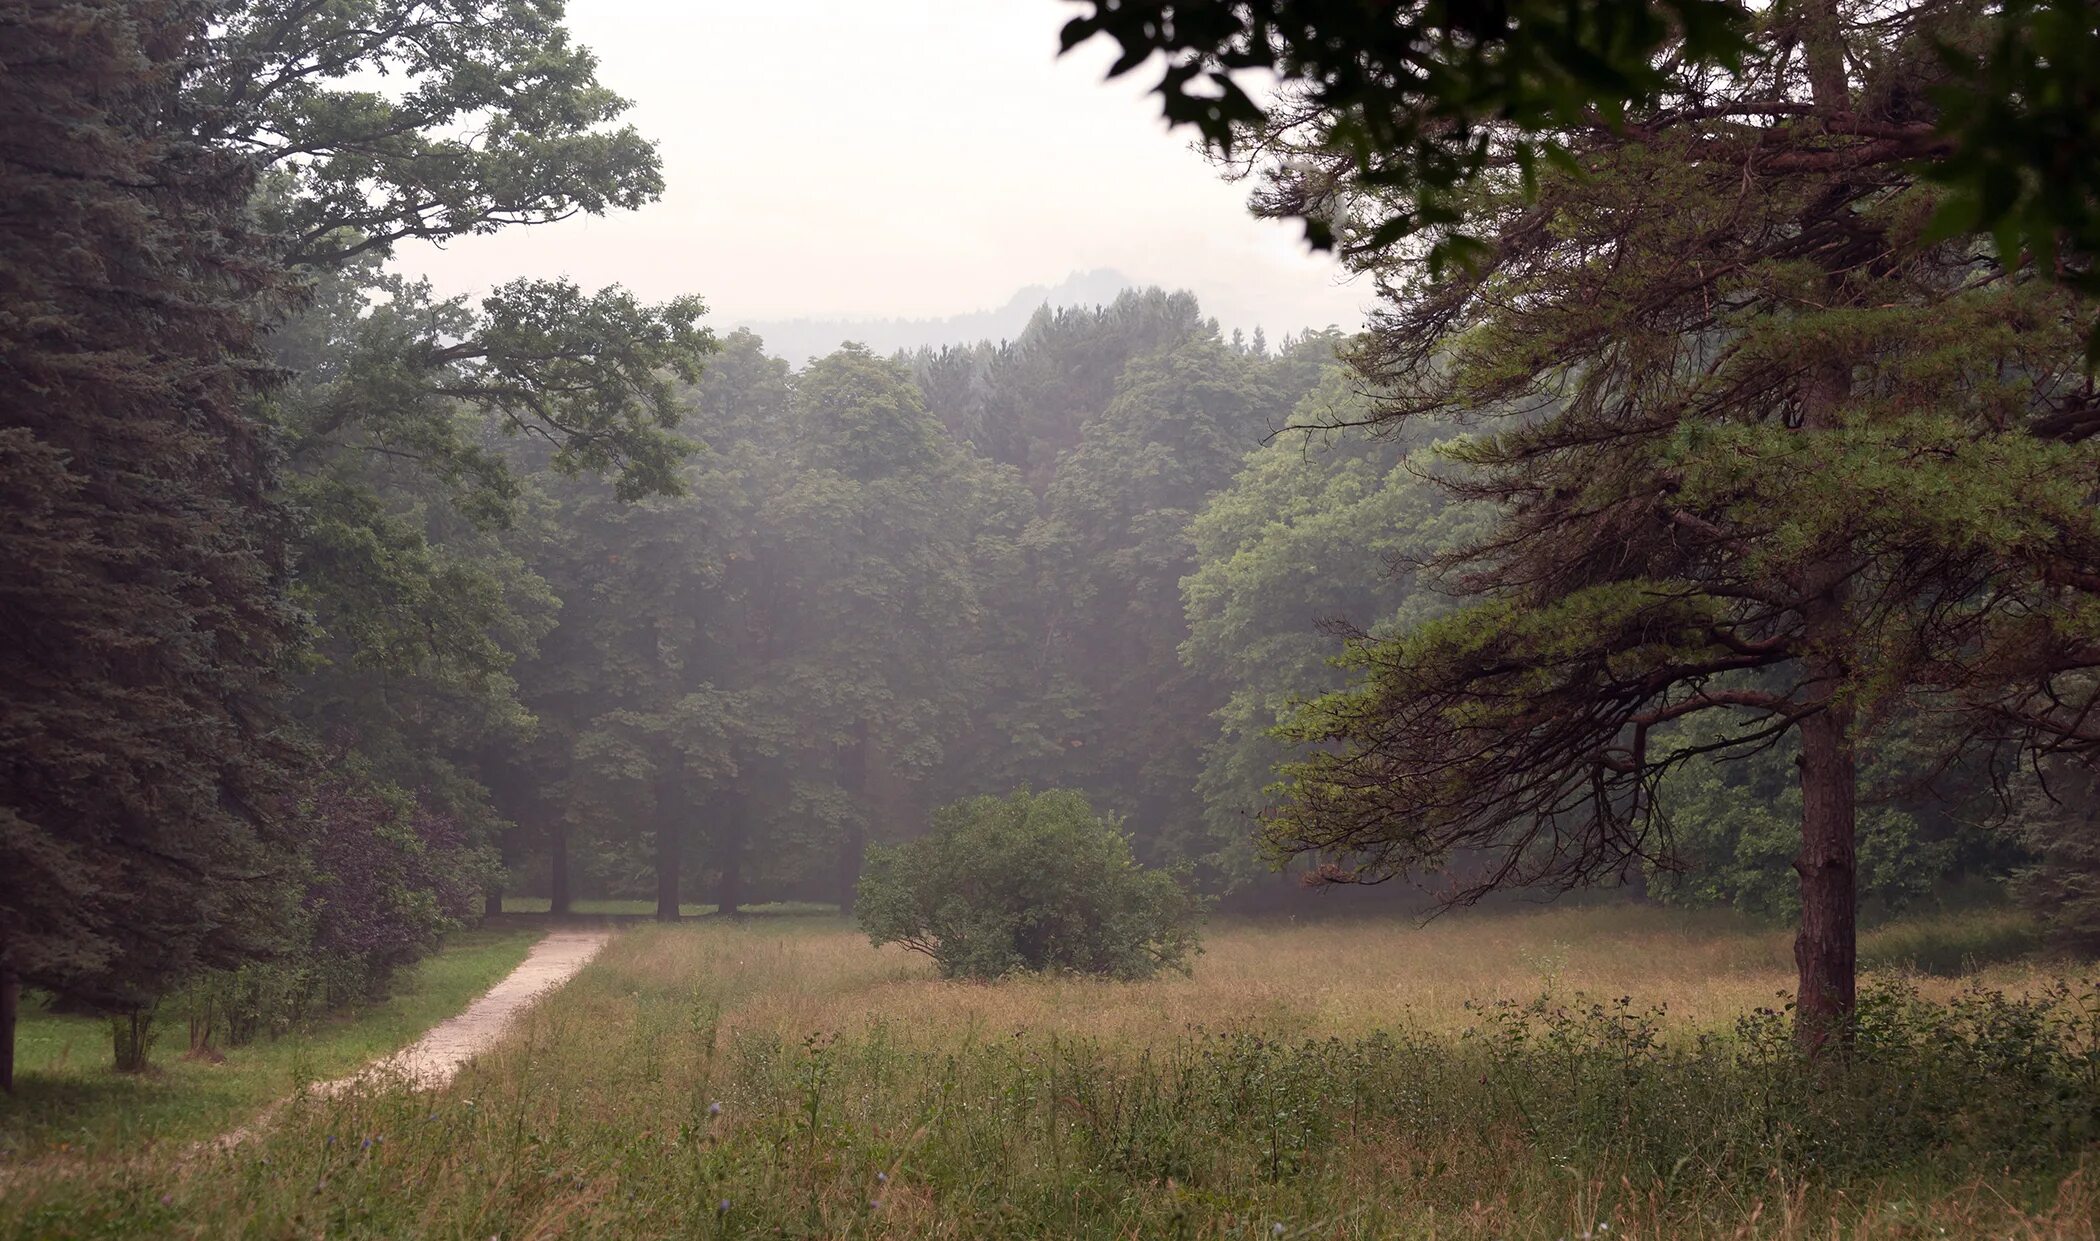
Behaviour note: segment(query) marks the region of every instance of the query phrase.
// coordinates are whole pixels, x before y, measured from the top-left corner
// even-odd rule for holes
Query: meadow
[[[436,1094],[390,1089],[286,1105],[258,1137],[229,1152],[161,1149],[139,1159],[17,1167],[0,1198],[0,1233],[13,1236],[643,1237],[1871,1237],[2100,1235],[2100,993],[2071,966],[2037,957],[2019,915],[1985,910],[1897,923],[1864,938],[1871,983],[1853,1056],[1808,1066],[1792,1051],[1781,1006],[1792,975],[1788,934],[1729,917],[1627,907],[1463,914],[1431,922],[1240,923],[1213,927],[1191,975],[1130,984],[1047,977],[988,985],[939,981],[920,957],[868,943],[834,917],[632,926],[565,988],[534,1008],[509,1042]]]

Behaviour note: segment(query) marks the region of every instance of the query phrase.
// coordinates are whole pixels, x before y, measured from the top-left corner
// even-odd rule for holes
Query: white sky
[[[629,118],[661,147],[667,192],[644,210],[401,250],[398,266],[427,274],[443,293],[473,293],[516,276],[568,276],[590,288],[619,282],[652,299],[699,292],[719,327],[745,318],[946,316],[998,306],[1024,285],[1056,283],[1074,271],[1113,267],[1137,283],[1190,288],[1226,327],[1356,326],[1371,295],[1367,284],[1343,285],[1332,262],[1306,253],[1294,224],[1256,221],[1245,212],[1245,187],[1226,183],[1190,146],[1190,130],[1169,135],[1146,89],[1157,75],[1148,68],[1104,85],[1112,48],[1103,43],[1057,58],[1057,33],[1075,6],[1044,0],[570,0],[570,30],[600,57],[600,79],[635,103]]]

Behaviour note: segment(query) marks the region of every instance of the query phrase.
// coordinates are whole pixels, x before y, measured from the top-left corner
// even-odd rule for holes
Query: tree
[[[914,378],[930,411],[959,439],[993,461],[1018,468],[1039,495],[1077,443],[1086,424],[1101,414],[1114,396],[1117,381],[1131,361],[1174,347],[1191,337],[1213,329],[1190,294],[1153,289],[1124,291],[1104,307],[1040,308],[1016,341],[920,352],[911,357]]]
[[[1249,882],[1260,870],[1254,843],[1276,766],[1294,754],[1274,734],[1298,703],[1344,684],[1332,661],[1339,632],[1389,636],[1440,612],[1450,598],[1417,574],[1415,566],[1478,535],[1479,510],[1448,503],[1448,494],[1431,479],[1433,426],[1420,425],[1406,435],[1370,436],[1328,431],[1286,432],[1249,456],[1229,487],[1213,495],[1189,528],[1196,566],[1180,583],[1188,631],[1178,650],[1184,664],[1228,692],[1214,712],[1197,785],[1203,813],[1199,835],[1175,851],[1195,862],[1211,888],[1230,889]],[[1300,425],[1362,421],[1372,406],[1345,369],[1331,362],[1322,382],[1302,400],[1291,418]]]
[[[549,630],[559,601],[521,555],[508,526],[546,520],[524,478],[531,472],[613,474],[612,502],[679,488],[678,468],[690,445],[668,431],[681,414],[677,383],[694,379],[713,337],[694,323],[702,308],[694,298],[650,308],[618,288],[588,296],[564,283],[513,283],[472,309],[464,300],[434,301],[425,287],[385,276],[371,252],[311,277],[314,304],[275,333],[272,352],[293,379],[274,403],[289,468],[284,491],[294,510],[295,596],[311,619],[294,684],[297,719],[328,748],[356,752],[373,797],[409,796],[480,841],[501,834],[506,820],[531,816],[563,854],[567,824],[545,824],[547,801],[510,759],[538,725],[519,700],[511,666]],[[555,866],[555,908],[564,911],[566,866]]]
[[[805,744],[828,747],[848,803],[839,826],[837,892],[842,907],[851,909],[869,829],[879,824],[883,802],[891,820],[913,817],[905,807],[911,790],[942,758],[943,745],[965,727],[963,666],[953,658],[979,614],[968,571],[969,516],[951,482],[963,469],[963,457],[946,438],[902,367],[850,345],[803,370],[794,382],[795,479],[776,505],[789,545],[781,550],[794,575],[781,581],[781,683],[799,702],[794,717]]]
[[[2081,670],[2099,658],[2089,603],[2095,556],[2091,387],[2079,374],[2079,324],[2089,310],[2059,286],[1925,229],[1940,200],[1886,133],[1930,123],[1931,52],[1919,8],[1864,21],[1822,3],[1768,14],[1739,73],[1678,69],[1660,104],[1630,112],[1624,131],[1561,130],[1581,172],[1483,188],[1472,218],[1492,225],[1477,264],[1418,284],[1383,316],[1358,363],[1384,391],[1377,419],[1470,417],[1491,428],[1458,451],[1457,493],[1498,506],[1495,532],[1451,559],[1476,603],[1393,639],[1354,645],[1355,688],[1314,704],[1291,729],[1295,740],[1323,747],[1294,769],[1294,795],[1270,836],[1279,850],[1328,854],[1332,878],[1377,880],[1474,847],[1500,859],[1464,896],[1509,882],[1579,884],[1668,854],[1657,782],[1698,755],[1742,753],[1798,731],[1801,753],[1799,1028],[1812,1047],[1843,1025],[1854,1001],[1857,765],[1862,738],[1897,713],[1943,722],[1943,751],[2087,745]],[[1654,729],[1708,711],[1743,717],[1716,744],[1657,747]],[[1384,271],[1392,285],[1417,278],[1408,258],[1394,253]]]
[[[1086,429],[1045,495],[1042,516],[1027,533],[1043,573],[1042,626],[1053,660],[1039,700],[1063,752],[1040,778],[1089,791],[1100,803],[1138,825],[1139,849],[1149,859],[1171,856],[1165,842],[1198,840],[1195,788],[1208,715],[1222,701],[1222,688],[1183,669],[1175,654],[1186,633],[1179,584],[1197,566],[1189,523],[1269,429],[1269,401],[1257,363],[1232,352],[1213,330],[1161,353],[1134,361],[1122,372],[1113,401]]]
[[[527,499],[519,468],[612,475],[620,499],[675,490],[687,443],[674,434],[678,392],[713,345],[694,297],[648,307],[618,287],[589,295],[566,281],[512,281],[479,300],[435,298],[426,284],[385,274],[380,261],[403,239],[437,240],[640,205],[661,190],[654,150],[631,129],[610,127],[627,105],[595,80],[591,56],[569,44],[559,4],[367,2],[318,8],[264,1],[242,5],[215,31],[189,87],[205,140],[231,149],[268,174],[253,209],[272,229],[272,255],[309,289],[311,306],[272,334],[273,356],[294,378],[273,406],[289,464],[285,492],[294,515],[295,595],[313,620],[294,680],[299,722],[348,763],[367,798],[408,799],[480,842],[501,833],[507,818],[543,816],[546,802],[506,759],[537,725],[519,703],[510,669],[547,629],[556,601],[503,535]],[[376,72],[406,84],[381,93],[352,84]]]
[[[253,0],[233,6],[150,3],[32,6],[4,19],[11,54],[10,200],[24,211],[7,242],[13,306],[43,308],[7,330],[22,335],[12,451],[25,518],[6,558],[35,666],[7,697],[41,750],[13,787],[100,825],[75,831],[43,809],[15,826],[24,865],[8,867],[3,898],[38,932],[77,923],[80,950],[33,973],[94,1003],[138,1004],[190,971],[283,947],[309,835],[286,822],[284,793],[353,749],[358,798],[408,796],[420,808],[406,820],[477,832],[491,821],[462,757],[493,728],[522,726],[504,671],[532,634],[532,584],[488,542],[518,490],[484,432],[494,429],[547,440],[554,468],[611,472],[627,497],[676,485],[671,387],[709,346],[692,299],[647,308],[617,289],[589,296],[564,282],[514,282],[472,306],[379,272],[389,247],[641,204],[661,189],[653,149],[616,119],[625,108],[562,30],[560,4],[526,0],[361,0],[329,5]],[[109,931],[113,893],[129,894],[122,916],[145,924],[174,884],[154,868],[188,878],[191,927],[141,927],[140,948]],[[292,729],[273,719],[280,660],[295,653],[302,709]],[[263,410],[273,362],[309,372]],[[398,608],[445,607],[445,630],[402,624]],[[285,769],[286,789],[264,793],[265,751]],[[317,621],[309,643],[292,642],[295,608]],[[79,779],[99,782],[95,799],[59,789]],[[213,885],[236,873],[250,882],[224,895]]]
[[[11,7],[0,18],[0,186],[8,205],[0,252],[0,478],[0,629],[0,681],[7,700],[0,749],[0,1012],[11,1019],[20,982],[117,1009],[144,1004],[172,980],[269,949],[298,894],[282,803],[285,748],[275,707],[276,671],[294,620],[284,601],[284,517],[271,498],[270,435],[253,402],[268,376],[259,341],[263,308],[281,291],[243,217],[251,169],[192,136],[197,113],[183,91],[194,40],[210,14],[202,4],[95,2]],[[13,1028],[0,1029],[0,1085],[11,1086]]]
[[[1349,0],[1090,0],[1093,11],[1070,19],[1061,35],[1064,50],[1103,36],[1121,49],[1109,75],[1118,77],[1163,54],[1167,63],[1154,90],[1171,125],[1194,124],[1205,143],[1224,157],[1260,146],[1263,129],[1315,117],[1327,147],[1346,156],[1355,183],[1396,200],[1367,237],[1341,238],[1330,194],[1315,192],[1291,205],[1314,245],[1382,247],[1420,230],[1454,223],[1464,191],[1483,177],[1514,162],[1529,175],[1540,158],[1564,153],[1554,139],[1561,130],[1607,122],[1665,90],[1670,64],[1697,69],[1727,62],[1740,51],[1745,10],[1729,0],[1520,0],[1498,4],[1364,4]],[[1240,83],[1241,74],[1279,74],[1288,89],[1277,100],[1260,100]],[[1448,236],[1439,239],[1436,254],[1464,253]]]
[[[1797,776],[1798,744],[1790,737],[1725,762],[1696,762],[1674,768],[1658,787],[1657,801],[1667,815],[1677,871],[1655,877],[1648,894],[1673,904],[1725,904],[1755,915],[1785,919],[1798,918],[1800,894],[1790,863],[1799,848],[1801,797]],[[2002,877],[2012,860],[2001,836],[1972,828],[1994,818],[1987,772],[1972,770],[1937,773],[1928,766],[1943,759],[1933,737],[1918,745],[1901,719],[1892,719],[1861,740],[1859,809],[1856,837],[1856,887],[1861,906],[1894,912],[1931,897],[1943,884],[1971,875]],[[1709,745],[1727,735],[1727,720],[1695,717],[1656,735],[1657,745]]]
[[[1105,36],[1121,48],[1109,75],[1119,76],[1162,54],[1167,64],[1155,89],[1170,125],[1193,124],[1210,150],[1246,172],[1264,171],[1262,210],[1299,219],[1315,247],[1374,253],[1418,232],[1430,232],[1429,265],[1474,256],[1481,241],[1462,229],[1472,191],[1516,172],[1529,185],[1543,159],[1571,166],[1569,133],[1637,133],[1633,113],[1655,108],[1690,78],[1756,63],[1752,44],[1776,23],[1797,40],[1830,22],[1831,6],[1814,2],[1773,10],[1721,0],[1516,0],[1512,3],[1366,5],[1347,0],[1089,0],[1093,9],[1066,23],[1063,50]],[[2005,262],[2016,266],[2031,254],[2043,271],[2088,296],[2100,289],[2091,257],[2100,251],[2100,135],[2089,66],[2100,47],[2100,14],[2082,0],[2020,0],[1989,6],[1930,0],[1892,10],[1875,20],[1910,36],[1911,80],[1931,112],[1863,131],[1837,115],[1823,116],[1832,133],[1870,139],[1876,161],[1932,159],[1929,177],[1949,191],[1938,203],[1937,230],[1992,235]],[[1332,161],[1268,163],[1275,131],[1311,129]],[[1238,80],[1244,74],[1280,77],[1283,89],[1252,95]],[[2087,362],[2100,358],[2100,322],[2087,338]],[[1800,100],[1765,100],[1787,115]]]
[[[352,0],[319,7],[303,0],[244,0],[219,16],[193,77],[184,85],[200,143],[240,153],[249,166],[272,174],[283,186],[270,217],[281,261],[293,268],[328,269],[410,238],[435,241],[643,205],[661,194],[657,152],[631,127],[609,128],[629,104],[597,81],[593,55],[569,42],[561,0]],[[369,88],[379,73],[393,80],[394,90]]]
[[[2010,829],[2031,858],[2014,873],[2013,892],[2036,916],[2051,943],[2058,948],[2089,954],[2100,948],[2100,826],[2093,765],[2087,757],[2057,757],[2045,762],[2043,778],[2024,788],[2012,807]]]

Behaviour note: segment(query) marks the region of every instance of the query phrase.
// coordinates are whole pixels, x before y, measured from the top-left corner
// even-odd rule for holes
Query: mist
[[[614,3],[610,0],[32,0],[0,11],[0,1237],[369,1235],[375,1237],[2090,1237],[2099,1214],[2100,954],[2100,306],[2089,4],[1519,0],[1492,6],[1169,0]]]

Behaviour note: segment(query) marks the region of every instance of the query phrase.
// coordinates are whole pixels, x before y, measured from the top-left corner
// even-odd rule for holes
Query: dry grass
[[[28,1236],[839,1237],[1751,1237],[2100,1236],[2100,1169],[2081,1146],[1952,1166],[1944,1159],[1835,1171],[1761,1151],[1734,1165],[1656,1162],[1574,1125],[1530,1125],[1494,1071],[1523,1072],[1446,1033],[1478,1020],[1465,1001],[1581,990],[1667,1004],[1672,1039],[1720,1028],[1787,988],[1788,936],[1735,920],[1646,910],[1551,909],[1450,918],[1424,927],[1368,923],[1215,927],[1192,976],[1131,985],[1042,979],[989,986],[938,981],[927,963],[827,919],[631,928],[568,987],[531,1011],[514,1038],[435,1097],[392,1091],[296,1104],[266,1139],[207,1165],[147,1161],[63,1180],[15,1185],[0,1203],[0,1234]],[[2004,914],[1979,914],[1892,929],[1866,951],[1934,957],[2002,941]],[[1979,976],[2017,992],[2047,985],[2045,962],[1987,965]],[[1655,1123],[1719,1123],[1727,1086]],[[1145,1110],[1179,1074],[1195,1105],[1184,1116]],[[1402,1026],[1420,1032],[1397,1046],[1353,1037]],[[1919,976],[1922,991],[1947,995],[1963,981]],[[1324,1041],[1304,1055],[1280,1043],[1304,1034]],[[1740,1173],[1769,1155],[1770,1176]]]
[[[1212,929],[1190,975],[1135,985],[1076,979],[1022,979],[991,986],[941,981],[924,958],[894,947],[870,953],[865,937],[839,921],[708,929],[699,940],[634,944],[652,957],[641,970],[674,969],[672,958],[692,962],[743,999],[727,1019],[733,1026],[791,1032],[852,1030],[876,1021],[933,1038],[1028,1031],[1082,1034],[1141,1045],[1180,1038],[1191,1028],[1248,1027],[1279,1036],[1354,1036],[1400,1027],[1451,1033],[1473,1022],[1466,1002],[1530,998],[1544,991],[1631,998],[1641,1007],[1662,1006],[1682,1028],[1715,1029],[1792,991],[1791,933],[1727,914],[1617,907],[1455,913],[1424,925],[1389,921],[1230,923]],[[1898,966],[1869,972],[1910,977],[1927,997],[1943,998],[1976,981],[2022,993],[2059,975],[2050,963],[2031,958],[1941,978]],[[1863,937],[1863,958],[1874,960],[1880,941],[1980,938],[2020,916],[2001,912],[1979,912],[1929,922],[1902,924]]]

